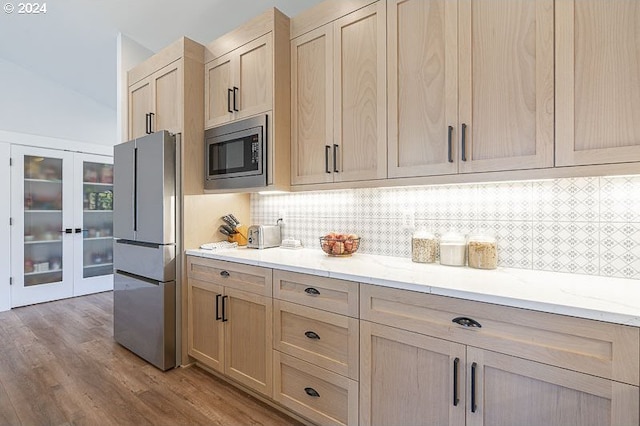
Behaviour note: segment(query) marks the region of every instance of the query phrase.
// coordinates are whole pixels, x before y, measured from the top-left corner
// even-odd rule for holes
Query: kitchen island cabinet
[[[292,185],[356,181],[386,178],[386,5],[384,1],[379,1],[337,19],[291,40],[292,110]]]
[[[272,396],[272,333],[271,270],[193,257],[189,256],[187,262],[188,290],[188,354],[205,365],[266,396]]]

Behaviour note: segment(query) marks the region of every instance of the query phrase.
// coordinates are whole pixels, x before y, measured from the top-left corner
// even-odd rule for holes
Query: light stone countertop
[[[187,250],[185,254],[201,257],[354,281],[371,284],[503,305],[640,327],[640,281],[636,280],[509,268],[499,268],[495,270],[479,270],[466,267],[454,267],[431,264],[414,263],[408,258],[391,257],[356,253],[350,257],[329,257],[319,249],[292,249],[274,248],[262,250],[242,248],[221,250]]]

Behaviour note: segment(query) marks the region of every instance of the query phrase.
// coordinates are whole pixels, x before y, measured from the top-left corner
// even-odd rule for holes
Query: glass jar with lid
[[[417,230],[412,237],[412,261],[420,263],[434,263],[436,259],[436,255],[438,246],[438,240],[434,234],[425,230]]]
[[[449,231],[442,235],[440,242],[440,264],[451,266],[465,266],[466,262],[466,238],[463,234],[453,231]]]
[[[497,241],[495,235],[488,231],[482,231],[470,235],[468,243],[468,261],[469,267],[480,269],[497,269],[498,258]]]

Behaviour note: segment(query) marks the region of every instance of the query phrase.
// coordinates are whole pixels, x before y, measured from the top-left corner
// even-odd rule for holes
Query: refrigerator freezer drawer
[[[166,370],[175,367],[176,353],[175,281],[167,282],[158,282],[124,273],[114,273],[114,337],[116,341],[150,363],[162,370]]]
[[[162,282],[175,280],[176,274],[175,245],[161,245],[142,243],[126,240],[118,239],[114,241],[114,263],[115,269],[127,272]]]

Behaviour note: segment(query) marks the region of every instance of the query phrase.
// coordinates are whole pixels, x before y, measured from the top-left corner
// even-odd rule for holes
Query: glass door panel
[[[62,235],[63,223],[62,200],[62,171],[63,163],[62,159],[26,155],[24,159],[24,286],[31,286],[58,282],[62,281],[62,260],[63,256]]]
[[[107,164],[83,161],[83,168],[83,278],[105,275],[111,275],[113,271],[113,225],[113,164]]]

